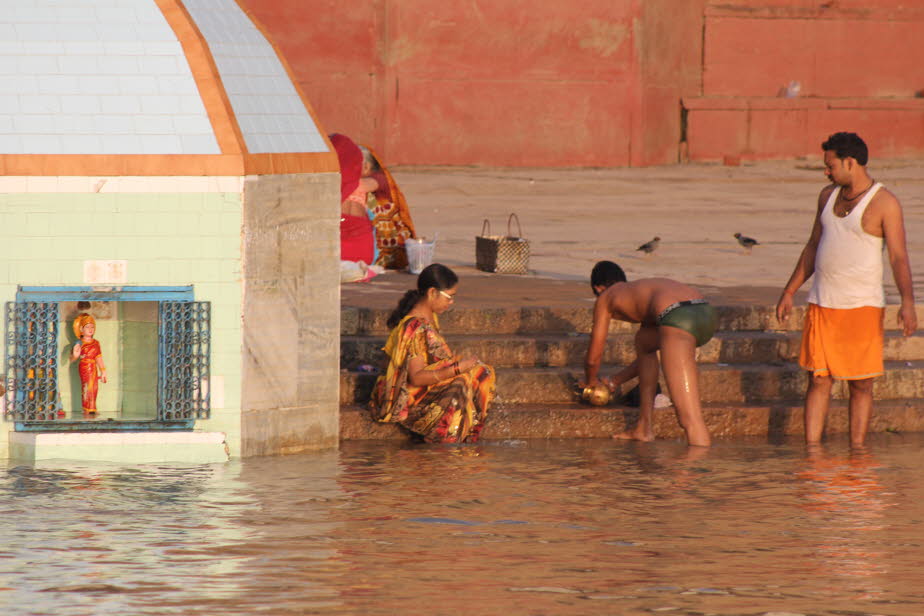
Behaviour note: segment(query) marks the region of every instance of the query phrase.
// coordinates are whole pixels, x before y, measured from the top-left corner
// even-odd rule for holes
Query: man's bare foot
[[[654,433],[647,433],[637,430],[632,431],[626,431],[613,434],[612,438],[619,440],[636,440],[646,442],[654,441]]]

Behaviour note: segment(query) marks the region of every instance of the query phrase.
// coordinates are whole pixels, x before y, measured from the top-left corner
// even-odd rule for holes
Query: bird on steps
[[[740,233],[735,233],[734,236],[737,240],[740,246],[741,246],[750,254],[751,250],[755,245],[759,245],[759,242],[755,239],[748,237],[744,236]]]
[[[656,236],[650,241],[638,247],[636,250],[644,252],[646,255],[650,255],[652,253],[656,250],[658,246],[661,238]]]

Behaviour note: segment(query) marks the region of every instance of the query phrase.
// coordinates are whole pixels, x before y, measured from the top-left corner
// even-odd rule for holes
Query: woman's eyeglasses
[[[439,294],[441,295],[451,302],[454,301],[454,295],[449,294],[441,290],[439,290]]]

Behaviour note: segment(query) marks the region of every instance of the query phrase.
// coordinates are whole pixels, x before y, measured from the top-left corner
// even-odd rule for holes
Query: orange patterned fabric
[[[397,423],[428,442],[476,442],[486,420],[488,408],[495,394],[495,374],[490,366],[479,364],[468,371],[428,386],[412,386],[409,381],[408,360],[414,357],[423,358],[428,370],[439,370],[457,360],[438,330],[438,323],[432,323],[408,315],[393,329],[384,350],[389,357],[386,373],[379,377],[374,387],[371,404],[372,416],[376,421]]]
[[[365,146],[382,171],[371,175],[379,182],[379,188],[374,192],[375,202],[371,207],[374,216],[372,223],[375,229],[376,243],[378,254],[376,264],[389,269],[402,269],[408,266],[405,244],[407,239],[417,237],[405,197],[390,173],[370,146]]]
[[[829,376],[842,380],[856,380],[870,378],[882,375],[884,371],[883,356],[884,328],[883,322],[884,308],[868,306],[850,309],[826,308],[810,303],[806,315],[802,338],[799,362],[802,367],[818,376]]]

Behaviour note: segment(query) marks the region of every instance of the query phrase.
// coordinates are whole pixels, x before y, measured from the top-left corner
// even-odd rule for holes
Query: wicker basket
[[[507,236],[490,236],[490,224],[488,220],[484,219],[481,235],[476,237],[476,266],[479,270],[496,273],[519,274],[528,274],[528,265],[530,250],[529,241],[523,238],[518,217],[514,212],[508,219]],[[518,229],[518,236],[511,235],[511,225],[515,219]]]

